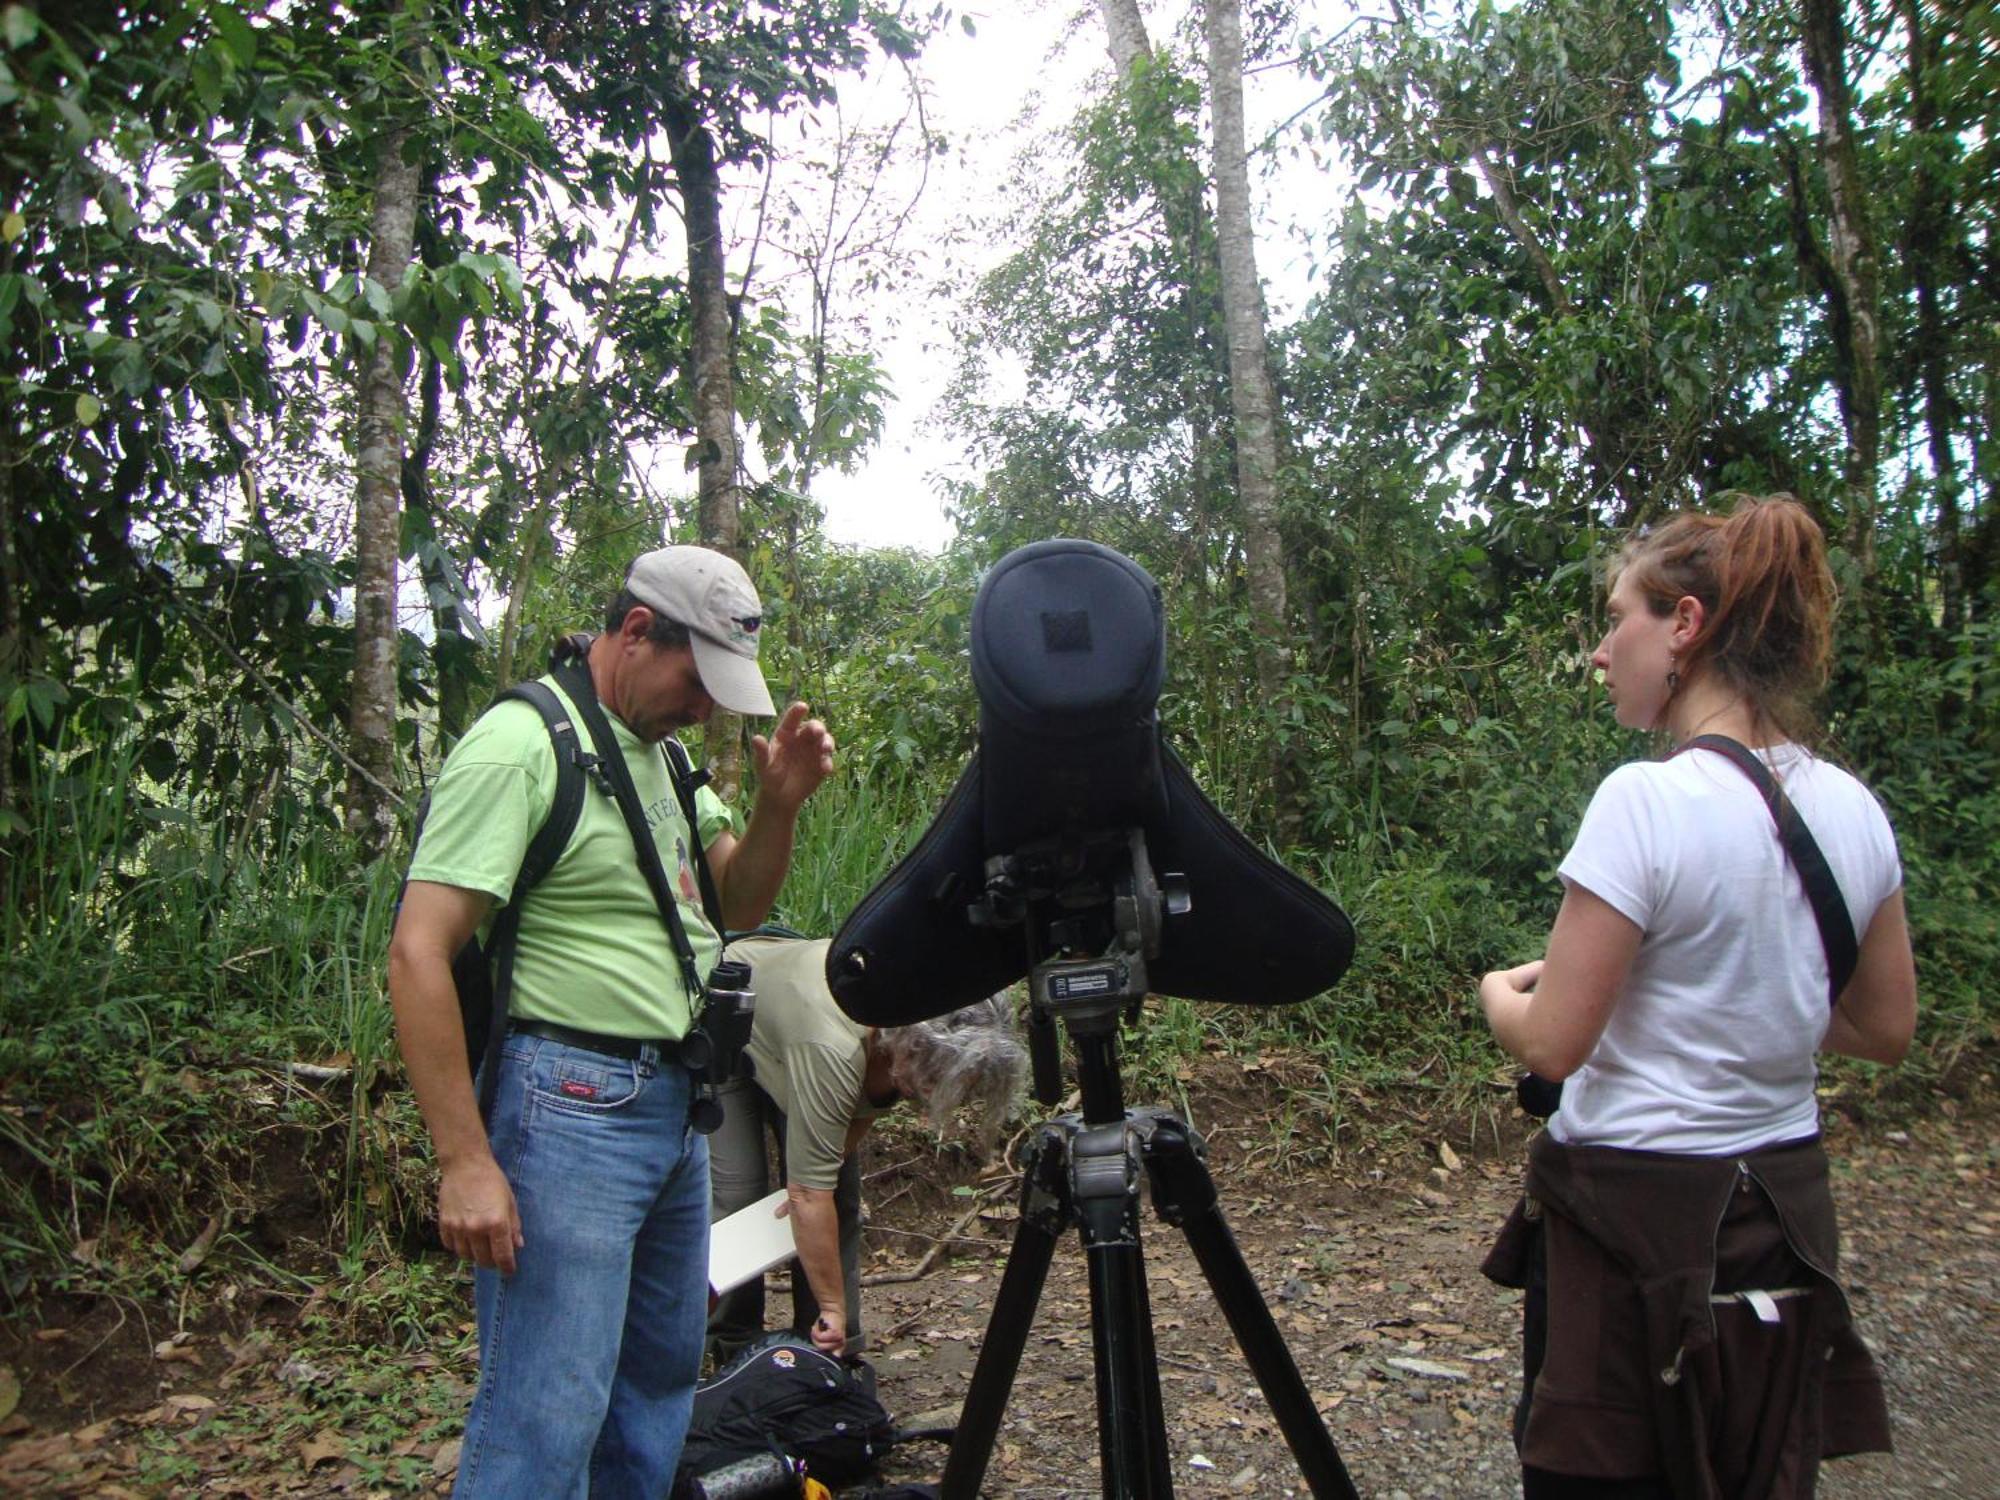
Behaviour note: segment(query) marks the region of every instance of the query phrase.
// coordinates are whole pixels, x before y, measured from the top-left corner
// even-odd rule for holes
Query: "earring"
[[[1667,689],[1670,695],[1678,690],[1680,683],[1680,675],[1677,669],[1677,656],[1670,652],[1669,665],[1665,680]]]

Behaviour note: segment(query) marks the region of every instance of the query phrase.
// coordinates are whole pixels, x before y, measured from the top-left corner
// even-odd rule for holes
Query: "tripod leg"
[[[1173,1494],[1163,1409],[1139,1232],[1137,1184],[1140,1163],[1138,1142],[1123,1121],[1082,1130],[1071,1142],[1074,1202],[1088,1263],[1099,1426],[1102,1493],[1108,1500],[1165,1500]]]
[[[1058,1124],[1043,1127],[1027,1151],[1019,1222],[940,1484],[941,1500],[972,1500],[978,1493],[1032,1323],[1057,1239],[1070,1220],[1064,1129]]]
[[[1198,1140],[1183,1121],[1162,1112],[1151,1116],[1146,1158],[1159,1216],[1182,1230],[1316,1500],[1358,1500],[1358,1494],[1276,1324],[1233,1237],[1221,1215],[1213,1181],[1201,1157]]]

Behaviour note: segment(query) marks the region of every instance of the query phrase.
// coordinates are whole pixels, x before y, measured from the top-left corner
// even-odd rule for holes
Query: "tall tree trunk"
[[[1180,267],[1179,305],[1189,337],[1200,356],[1186,366],[1182,381],[1182,403],[1189,429],[1189,509],[1188,546],[1183,583],[1209,595],[1218,570],[1210,565],[1209,544],[1234,519],[1226,515],[1228,490],[1223,476],[1231,462],[1230,436],[1220,408],[1228,382],[1226,324],[1220,298],[1215,229],[1206,198],[1206,176],[1197,163],[1148,150],[1137,165],[1157,200],[1161,222]],[[1109,56],[1135,114],[1148,112],[1132,92],[1143,86],[1141,71],[1153,54],[1138,0],[1099,0]],[[1213,689],[1226,678],[1219,659],[1197,675]]]
[[[1136,0],[1101,0],[1100,11],[1106,26],[1109,51],[1119,79],[1129,85],[1139,64],[1150,57],[1150,44],[1143,17]]]
[[[1962,237],[1953,226],[1951,194],[1941,177],[1938,154],[1952,151],[1954,145],[1940,129],[1936,45],[1925,26],[1920,0],[1901,0],[1907,32],[1907,68],[1912,132],[1920,146],[1902,248],[1917,298],[1917,345],[1912,362],[1919,373],[1937,511],[1940,632],[1939,649],[1946,651],[1963,618],[1960,476],[1953,439],[1961,414],[1950,389],[1951,340],[1939,294],[1940,284],[1950,285],[1947,257]]]
[[[739,463],[733,368],[733,322],[725,280],[725,250],[720,211],[721,191],[713,138],[685,101],[674,101],[667,113],[668,136],[682,200],[688,250],[688,286],[693,328],[693,389],[698,451],[699,534],[702,543],[741,560]],[[706,732],[707,758],[719,796],[734,801],[741,789],[741,719],[718,710],[711,719]]]
[[[2000,495],[1991,479],[1984,481],[1984,500],[1975,490],[1963,555],[1963,580],[1968,616],[1983,617],[1997,602],[1988,598],[1989,587],[2000,574]],[[1988,353],[1984,365],[1984,409],[1972,432],[1970,470],[1976,475],[1991,475],[1996,467],[1988,455],[2000,432],[2000,354]]]
[[[1844,0],[1804,0],[1802,10],[1804,62],[1818,101],[1818,151],[1830,201],[1829,258],[1846,314],[1845,348],[1837,350],[1842,371],[1841,406],[1848,439],[1845,474],[1850,499],[1846,542],[1860,567],[1864,584],[1863,609],[1872,612],[1872,590],[1875,573],[1875,515],[1878,490],[1881,410],[1880,372],[1879,269],[1867,198],[1853,138],[1851,91],[1847,71]]]
[[[465,592],[464,562],[457,568],[440,545],[425,550],[419,565],[432,616],[431,662],[437,685],[438,735],[440,746],[449,747],[461,736],[470,718],[470,682],[474,646],[463,625],[456,599]],[[401,497],[406,513],[420,518],[435,539],[437,506],[430,484],[430,470],[441,422],[443,367],[434,352],[419,351],[418,414],[401,467]],[[422,170],[411,258],[432,271],[447,263],[450,253],[439,230],[434,211],[441,173],[437,161],[430,159]]]
[[[25,680],[29,664],[21,607],[20,569],[16,549],[15,461],[13,451],[14,416],[11,410],[0,410],[0,689]],[[8,716],[0,711],[0,836],[8,830],[10,814],[19,815],[22,811],[14,775],[14,740]]]
[[[432,632],[431,661],[437,685],[438,736],[441,746],[450,746],[462,734],[470,718],[469,679],[473,646],[461,621],[457,599],[463,592],[466,580],[454,572],[448,555],[440,545],[426,550],[419,563],[425,593],[431,604]],[[410,514],[433,517],[436,503],[430,489],[429,472],[441,418],[442,366],[437,358],[426,351],[420,363],[418,420],[402,466],[401,499]]]
[[[1205,0],[1222,295],[1227,332],[1238,485],[1242,506],[1250,613],[1256,640],[1256,665],[1261,695],[1277,726],[1271,742],[1273,786],[1278,789],[1281,824],[1296,810],[1286,792],[1291,780],[1285,729],[1288,717],[1286,573],[1278,514],[1276,400],[1269,369],[1264,305],[1255,261],[1243,112],[1241,29],[1237,0]]]
[[[355,547],[355,659],[349,722],[352,759],[347,791],[346,827],[364,848],[377,855],[388,847],[395,825],[393,798],[398,649],[396,578],[400,539],[399,506],[405,403],[393,343],[385,328],[362,368],[357,419],[357,481]],[[371,219],[367,276],[391,292],[399,286],[410,264],[420,175],[417,167],[403,158],[409,131],[396,128],[380,142]]]

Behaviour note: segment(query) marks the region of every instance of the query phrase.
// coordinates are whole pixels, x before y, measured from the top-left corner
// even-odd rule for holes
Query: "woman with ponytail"
[[[1537,1076],[1562,1083],[1559,1106],[1530,1150],[1526,1195],[1485,1264],[1490,1277],[1526,1289],[1525,1386],[1515,1422],[1527,1500],[1759,1500],[1812,1494],[1820,1458],[1889,1446],[1880,1384],[1837,1280],[1837,1235],[1817,1112],[1815,1054],[1825,1049],[1892,1065],[1907,1051],[1916,1019],[1915,981],[1894,833],[1866,787],[1809,750],[1812,700],[1826,678],[1836,593],[1819,527],[1795,499],[1744,499],[1728,517],[1687,513],[1630,541],[1611,577],[1607,632],[1592,657],[1621,726],[1664,734],[1675,748],[1665,759],[1625,764],[1601,783],[1560,871],[1565,895],[1543,958],[1484,976],[1479,997],[1498,1041]],[[1777,815],[1796,811],[1830,876],[1813,895],[1796,835],[1781,836]]]

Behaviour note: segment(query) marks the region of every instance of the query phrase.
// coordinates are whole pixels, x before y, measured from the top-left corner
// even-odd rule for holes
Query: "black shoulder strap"
[[[724,932],[719,898],[701,840],[697,814],[696,791],[710,779],[707,768],[695,769],[685,745],[677,737],[669,736],[662,744],[669,770],[690,833],[691,857],[694,864],[703,907],[711,925],[719,935]]]
[[[586,788],[585,757],[570,714],[554,691],[542,680],[518,683],[501,693],[496,701],[519,700],[531,703],[540,714],[548,730],[555,753],[557,778],[555,793],[548,816],[528,847],[515,885],[516,899],[546,876],[566,846],[578,820]]]
[[[1813,911],[1827,955],[1830,978],[1830,1003],[1836,1003],[1852,976],[1858,961],[1858,944],[1849,910],[1827,861],[1797,809],[1785,795],[1763,760],[1742,743],[1723,735],[1701,735],[1689,741],[1681,749],[1707,749],[1729,758],[1757,787],[1772,812],[1781,841],[1800,876]]]
[[[682,969],[691,1013],[697,1012],[707,992],[681,918],[678,901],[667,876],[623,754],[598,699],[585,662],[577,654],[559,651],[553,672],[585,723],[596,751],[594,768],[610,789],[631,834],[640,868],[648,883]],[[691,831],[690,842],[698,842],[697,836]]]
[[[541,716],[551,739],[556,769],[555,793],[548,813],[530,841],[507,902],[495,918],[484,947],[492,972],[492,1005],[481,1072],[480,1109],[483,1118],[490,1112],[511,998],[512,975],[522,903],[529,891],[549,873],[566,847],[578,821],[586,788],[586,759],[568,711],[546,682],[530,681],[512,685],[496,697],[495,703],[513,700],[529,702]]]

